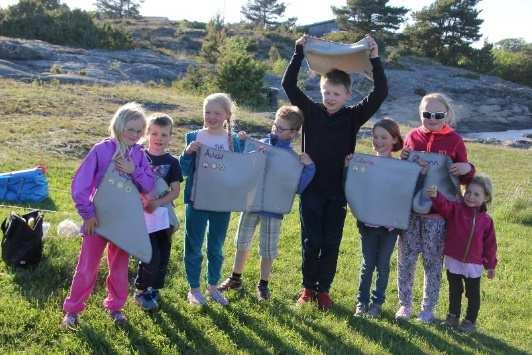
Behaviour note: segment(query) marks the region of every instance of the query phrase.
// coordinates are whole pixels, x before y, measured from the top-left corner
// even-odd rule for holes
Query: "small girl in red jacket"
[[[449,284],[449,312],[444,324],[451,327],[456,327],[467,334],[473,332],[476,328],[475,324],[480,306],[480,279],[483,269],[487,269],[487,278],[492,279],[495,275],[495,267],[497,263],[496,251],[497,247],[493,221],[487,213],[487,205],[492,201],[492,185],[489,177],[482,175],[476,175],[466,188],[463,201],[455,202],[448,201],[441,193],[437,193],[436,186],[427,187],[426,194],[432,199],[433,207],[447,222],[447,230],[444,249],[444,263],[447,270],[447,276]],[[465,283],[465,293],[468,300],[466,315],[459,326],[461,298]]]

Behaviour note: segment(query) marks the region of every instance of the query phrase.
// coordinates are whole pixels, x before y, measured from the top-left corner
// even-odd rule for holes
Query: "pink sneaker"
[[[401,306],[397,312],[396,311],[395,318],[397,320],[407,320],[411,318],[412,314],[412,312],[411,307],[405,306]]]

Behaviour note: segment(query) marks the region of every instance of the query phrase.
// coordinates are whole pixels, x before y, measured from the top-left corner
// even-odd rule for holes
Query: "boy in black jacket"
[[[300,218],[301,222],[303,286],[297,304],[303,304],[316,299],[320,309],[329,310],[333,304],[328,292],[335,274],[339,249],[346,215],[346,201],[343,185],[344,163],[346,156],[353,153],[356,143],[356,135],[359,129],[376,112],[387,95],[387,83],[382,64],[378,56],[378,47],[373,38],[368,35],[370,61],[373,67],[374,90],[355,106],[343,106],[351,97],[351,79],[348,73],[335,69],[322,76],[320,83],[322,103],[316,103],[306,96],[297,86],[297,78],[304,55],[303,48],[308,37],[304,36],[296,41],[295,51],[282,80],[283,87],[291,103],[299,107],[304,116],[303,131],[303,150],[312,158],[316,165],[316,175],[300,198]]]

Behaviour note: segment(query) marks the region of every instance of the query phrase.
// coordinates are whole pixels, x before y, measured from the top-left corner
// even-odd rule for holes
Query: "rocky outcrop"
[[[0,37],[0,76],[22,80],[57,80],[61,82],[76,83],[110,84],[122,82],[140,83],[154,81],[171,82],[182,75],[193,61],[179,60],[144,49],[136,49],[125,51],[113,51],[96,49],[92,50],[78,49],[49,44],[38,40],[29,40]]]
[[[453,101],[457,117],[456,128],[462,132],[496,131],[514,129],[532,129],[532,88],[512,83],[493,76],[482,75],[458,68],[448,67],[424,58],[406,57],[393,65],[387,65],[386,69],[389,85],[389,95],[373,119],[390,116],[398,121],[419,125],[418,105],[423,94],[436,91],[446,93]],[[184,74],[189,66],[195,63],[190,60],[180,60],[145,49],[135,49],[127,51],[89,50],[77,49],[49,44],[38,40],[28,40],[0,37],[0,77],[6,77],[22,80],[59,80],[60,82],[109,85],[121,82],[142,83],[153,81],[171,82]],[[301,77],[307,77],[304,82],[306,94],[320,101],[319,78],[302,69]],[[353,89],[354,93],[352,102],[357,102],[371,90],[372,82],[361,76],[354,76]],[[263,82],[269,93],[278,93],[279,97],[286,99],[280,84],[281,77],[268,74]],[[154,38],[174,38],[177,34],[174,28],[152,28]],[[143,32],[140,28],[137,37]]]

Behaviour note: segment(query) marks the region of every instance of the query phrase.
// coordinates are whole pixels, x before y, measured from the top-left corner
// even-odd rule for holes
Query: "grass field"
[[[49,169],[50,199],[33,207],[57,210],[44,218],[53,225],[45,243],[44,258],[37,268],[30,270],[11,269],[0,261],[0,353],[170,353],[384,353],[523,354],[532,352],[532,285],[529,273],[532,269],[532,151],[474,144],[468,144],[470,159],[478,169],[492,176],[496,192],[490,212],[495,221],[499,250],[499,264],[495,280],[483,278],[481,288],[482,303],[478,322],[481,331],[471,336],[464,336],[435,325],[423,325],[416,322],[397,323],[392,319],[397,306],[396,275],[396,252],[392,258],[392,270],[383,317],[377,320],[357,319],[352,316],[361,254],[358,234],[353,216],[348,216],[339,258],[338,270],[331,292],[335,304],[331,312],[324,313],[311,306],[297,307],[293,304],[301,283],[298,203],[284,221],[279,256],[275,263],[271,283],[273,300],[260,305],[254,298],[254,287],[258,277],[257,255],[253,255],[244,275],[244,291],[229,294],[230,306],[211,305],[201,308],[190,307],[186,301],[187,286],[182,263],[183,236],[182,229],[174,235],[170,270],[160,310],[154,314],[145,314],[129,299],[125,309],[130,324],[123,328],[115,327],[101,306],[104,295],[105,261],[87,309],[81,316],[81,325],[76,332],[59,329],[62,302],[68,291],[80,246],[80,238],[63,238],[56,235],[56,224],[66,218],[79,220],[69,195],[70,179],[81,158],[90,146],[106,135],[108,121],[118,105],[134,99],[152,110],[168,112],[178,123],[171,149],[176,155],[183,149],[182,133],[201,123],[201,98],[185,95],[167,87],[123,86],[101,87],[30,83],[0,80],[0,172],[31,167],[44,161]],[[239,125],[251,132],[264,133],[269,129],[268,122],[259,115],[242,110]],[[229,273],[234,249],[232,242],[238,216],[234,213],[226,241],[223,277]],[[444,318],[447,308],[447,284],[444,279],[437,314]],[[416,311],[421,297],[422,272],[419,264],[415,288]],[[356,151],[370,152],[370,141],[361,139]],[[4,218],[13,208],[0,208],[0,219]],[[176,210],[182,220],[183,206],[181,196]],[[130,279],[135,275],[135,263],[130,261]]]

